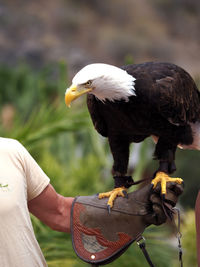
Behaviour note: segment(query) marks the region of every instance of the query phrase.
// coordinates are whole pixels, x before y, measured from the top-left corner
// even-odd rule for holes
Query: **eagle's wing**
[[[176,124],[184,124],[190,122],[194,122],[200,119],[200,95],[193,81],[190,77],[185,76],[181,77],[181,73],[176,73],[176,77],[170,76],[155,80],[153,88],[153,93],[152,97],[156,100],[155,95],[160,100],[155,102],[158,104],[156,105],[158,110],[162,116],[168,119],[171,123]]]
[[[151,105],[151,110],[158,112],[162,116],[172,123],[175,124],[183,125],[189,122],[193,122],[200,121],[200,93],[197,88],[191,76],[185,71],[181,68],[175,65],[167,63],[148,63],[139,65],[133,70],[128,69],[126,70],[136,78],[136,94],[146,101],[147,105]]]
[[[88,94],[87,97],[87,104],[93,124],[98,133],[100,133],[102,136],[107,137],[108,135],[107,130],[107,126],[103,118],[99,109],[99,102],[94,95],[90,94]]]

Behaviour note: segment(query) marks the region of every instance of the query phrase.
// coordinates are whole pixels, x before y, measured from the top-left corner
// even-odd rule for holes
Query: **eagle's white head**
[[[135,95],[135,87],[134,89],[135,82],[135,78],[128,74],[126,71],[114,66],[106,64],[100,63],[91,64],[86,66],[78,72],[75,76],[72,81],[72,85],[66,90],[65,97],[65,102],[69,107],[71,102],[80,96],[86,93],[92,94],[96,96],[99,100],[103,101],[107,100],[111,101],[120,100],[128,101],[128,98]]]

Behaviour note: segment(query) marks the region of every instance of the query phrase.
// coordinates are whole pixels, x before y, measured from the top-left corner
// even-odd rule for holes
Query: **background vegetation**
[[[84,100],[74,103],[71,109],[66,108],[64,102],[64,93],[67,86],[67,65],[62,61],[36,71],[29,66],[21,64],[13,69],[4,65],[0,67],[0,112],[1,116],[0,127],[0,136],[15,138],[23,143],[51,179],[51,183],[59,193],[66,196],[89,195],[106,190],[111,188],[113,183],[110,173],[112,159],[105,139],[101,137],[94,131]],[[184,195],[180,202],[184,211],[182,230],[183,231],[184,259],[187,264],[192,263],[191,267],[196,265],[194,214],[192,210],[186,211],[194,207],[196,185],[195,180],[198,176],[195,166],[200,158],[198,153],[181,151],[177,156],[177,163],[179,171],[177,175],[183,177],[186,184]],[[52,231],[38,220],[32,217],[35,232],[49,266],[55,267],[60,266],[88,266],[77,258],[73,251],[69,235]],[[174,230],[169,225],[158,227],[151,227],[145,231],[145,235],[151,256],[157,266],[178,266],[178,255]],[[130,162],[131,172],[134,170],[136,180],[151,175],[156,165],[151,156],[154,145],[150,139],[139,145],[133,146]],[[145,258],[134,243],[124,255],[109,266],[146,266]]]

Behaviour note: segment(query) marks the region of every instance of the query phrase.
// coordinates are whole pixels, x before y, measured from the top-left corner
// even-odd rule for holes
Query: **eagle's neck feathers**
[[[110,73],[103,75],[99,78],[98,78],[93,81],[94,89],[91,93],[95,95],[99,100],[104,102],[106,100],[112,101],[121,100],[128,101],[129,96],[135,96],[135,86],[134,88],[135,82],[134,83],[135,79],[130,75],[124,71],[120,69],[121,73]]]
[[[121,100],[128,101],[129,96],[135,96],[135,78],[127,73],[126,71],[114,66],[106,64],[101,63],[92,64],[88,65],[81,70],[73,79],[73,83],[78,84],[83,84],[88,81],[92,81],[92,91],[89,93],[96,96],[99,100],[103,102],[106,100],[113,101],[117,100]]]

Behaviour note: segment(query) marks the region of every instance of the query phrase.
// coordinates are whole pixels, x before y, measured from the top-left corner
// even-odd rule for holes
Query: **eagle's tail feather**
[[[200,150],[200,122],[196,122],[194,123],[190,123],[191,129],[192,129],[193,139],[193,143],[189,145],[180,144],[178,147],[182,149]]]

